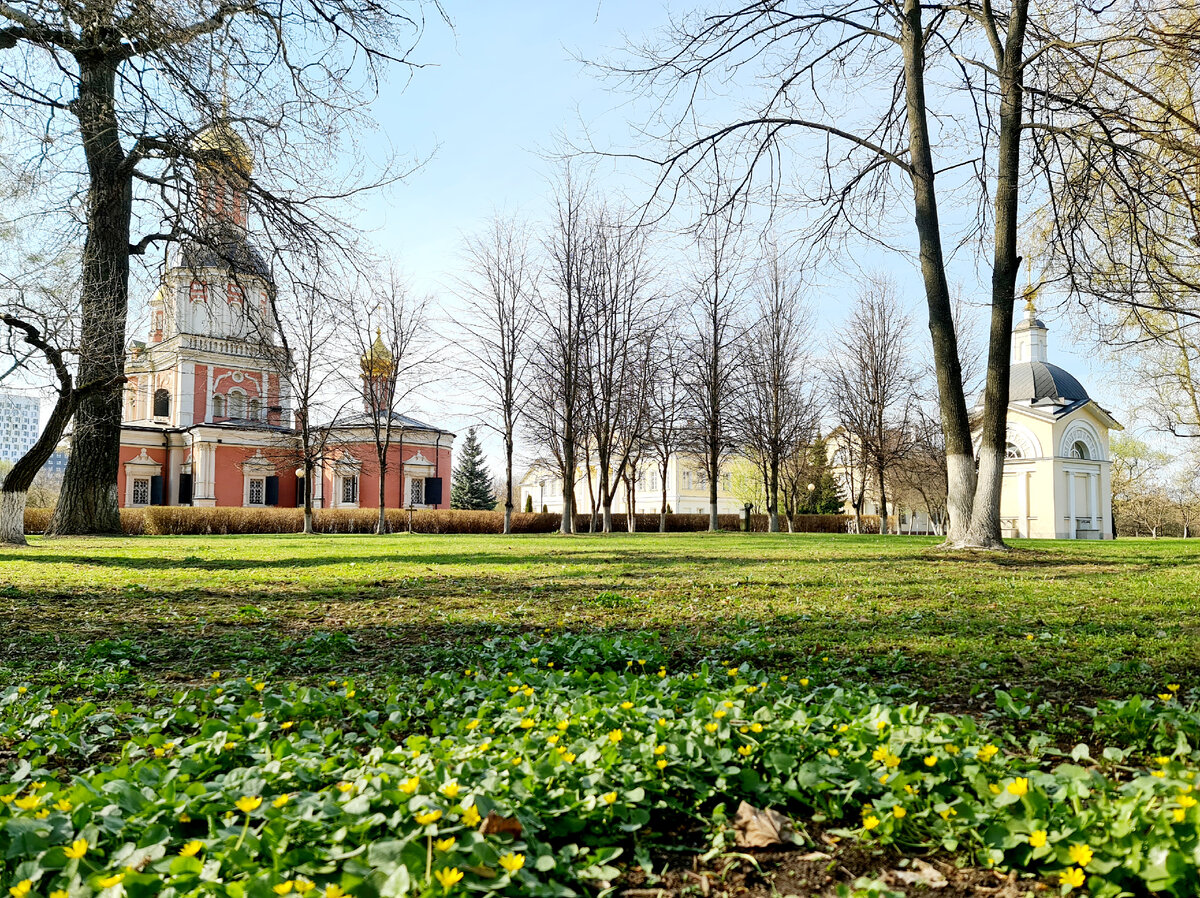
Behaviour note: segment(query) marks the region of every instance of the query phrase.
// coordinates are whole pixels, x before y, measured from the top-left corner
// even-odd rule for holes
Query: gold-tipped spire
[[[391,374],[394,366],[394,357],[382,340],[381,329],[377,327],[376,337],[372,345],[362,357],[360,362],[364,376],[386,376]]]

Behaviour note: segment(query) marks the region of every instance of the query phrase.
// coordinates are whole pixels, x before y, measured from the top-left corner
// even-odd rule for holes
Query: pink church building
[[[118,486],[121,507],[167,505],[266,507],[302,505],[304,480],[285,376],[287,357],[275,338],[277,331],[271,300],[274,284],[266,262],[249,239],[245,180],[253,161],[245,144],[228,125],[218,125],[199,136],[198,230],[204,241],[183,240],[174,248],[149,307],[148,339],[133,343],[125,367],[127,377]],[[385,503],[388,507],[447,508],[454,433],[393,413],[393,441],[386,470]],[[377,507],[380,474],[368,416],[375,413],[369,400],[362,415],[330,425],[337,433],[315,479],[313,507]],[[362,362],[365,395],[371,395],[371,371],[380,365],[379,345]]]

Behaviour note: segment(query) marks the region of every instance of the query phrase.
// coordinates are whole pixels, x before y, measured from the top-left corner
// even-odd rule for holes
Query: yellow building
[[[1047,326],[1037,318],[1031,300],[1014,332],[1008,415],[1008,437],[1001,506],[1002,525],[1005,537],[1112,539],[1110,430],[1123,428],[1107,411],[1094,401],[1077,379],[1063,369],[1047,361]]]

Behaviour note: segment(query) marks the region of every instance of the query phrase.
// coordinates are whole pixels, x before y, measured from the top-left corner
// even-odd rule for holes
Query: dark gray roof
[[[405,428],[450,434],[451,432],[420,421],[404,414],[393,412],[392,416],[393,426]],[[337,421],[335,426],[348,428],[370,426],[374,419],[366,413],[362,413]]]
[[[1010,401],[1027,401],[1056,400],[1070,402],[1090,399],[1087,392],[1076,378],[1058,366],[1043,362],[1020,362],[1012,364],[1010,376]]]
[[[242,233],[230,229],[199,240],[187,238],[179,243],[175,266],[190,269],[213,268],[229,270],[237,274],[252,275],[271,282],[270,269],[264,258]]]
[[[1035,328],[1046,330],[1048,329],[1044,322],[1036,318],[1031,321],[1023,318],[1022,320],[1018,322],[1014,329],[1016,331],[1028,330]]]

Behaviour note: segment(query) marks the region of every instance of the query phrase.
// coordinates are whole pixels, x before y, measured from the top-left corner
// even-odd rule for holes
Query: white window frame
[[[408,477],[407,503],[405,507],[423,507],[425,503],[424,477]]]

